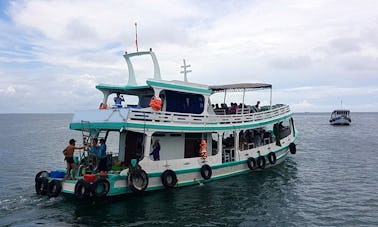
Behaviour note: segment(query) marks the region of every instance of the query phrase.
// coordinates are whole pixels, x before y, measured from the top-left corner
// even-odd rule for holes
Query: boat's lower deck
[[[40,176],[36,178],[36,190],[37,194],[46,194],[51,197],[57,196],[61,193],[68,194],[72,194],[79,198],[113,196],[136,192],[157,190],[161,189],[187,186],[220,179],[255,171],[261,171],[262,169],[269,168],[283,162],[290,152],[295,154],[295,145],[292,143],[279,149],[274,152],[271,152],[264,156],[252,157],[239,161],[234,161],[213,165],[201,159],[201,164],[199,168],[183,169],[168,169],[158,172],[145,172],[142,168],[136,167],[129,170],[125,170],[120,173],[109,173],[106,178],[93,176],[85,176],[78,180],[67,180],[60,178],[55,178]]]

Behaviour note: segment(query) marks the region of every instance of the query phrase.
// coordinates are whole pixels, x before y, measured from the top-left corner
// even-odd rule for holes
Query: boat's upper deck
[[[217,129],[225,129],[229,127],[238,127],[242,128],[246,126],[265,124],[292,116],[288,105],[278,104],[264,111],[244,113],[240,111],[234,114],[211,114],[207,115],[169,112],[163,111],[155,111],[150,108],[139,109],[130,107],[126,108],[99,110],[94,110],[82,111],[75,113],[75,114],[69,128],[79,130],[88,127],[84,122],[89,122],[92,128],[98,128],[116,130],[137,125],[148,128],[160,128],[169,126],[173,126],[182,130],[190,130],[191,127],[195,127],[198,130],[205,130],[210,128]],[[198,129],[202,127],[204,129]]]
[[[205,130],[210,127],[217,127],[222,126],[222,128],[255,124],[261,124],[291,115],[289,106],[281,104],[276,105],[272,105],[272,99],[270,98],[270,105],[259,110],[244,104],[245,92],[260,89],[270,89],[270,96],[272,92],[272,87],[270,84],[256,83],[243,83],[215,86],[211,86],[183,81],[167,81],[161,79],[159,66],[155,54],[151,51],[126,54],[124,55],[129,69],[129,81],[127,85],[108,85],[102,84],[95,86],[103,93],[104,97],[99,109],[95,110],[82,111],[75,113],[70,128],[80,130],[88,126],[83,126],[83,122],[89,122],[91,126],[95,128],[119,130],[126,127],[142,126],[145,127],[157,128],[169,125],[175,127],[179,130],[185,130],[193,126]],[[151,55],[154,66],[154,78],[146,80],[146,83],[141,85],[136,84],[134,68],[130,58],[141,55]],[[225,95],[234,91],[243,93],[241,106],[236,110],[232,110],[224,106],[220,108],[212,105],[210,100],[210,96],[215,93],[224,92]],[[111,95],[117,95],[117,99],[123,95],[129,95],[134,96],[138,99],[138,103],[133,105],[127,104],[116,103],[116,106],[111,106],[112,99]],[[156,109],[152,104],[153,99],[157,99],[160,103]]]

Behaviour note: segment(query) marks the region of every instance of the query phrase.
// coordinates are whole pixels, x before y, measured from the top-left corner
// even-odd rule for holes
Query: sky
[[[166,80],[183,80],[180,67],[185,59],[192,71],[188,76],[189,82],[213,85],[260,82],[273,84],[273,103],[289,104],[293,112],[329,112],[342,106],[354,112],[378,112],[378,0],[219,0],[155,0],[151,1],[107,0],[56,0],[10,1],[2,0],[0,6],[0,113],[72,113],[76,111],[98,108],[103,94],[94,87],[100,83],[120,85],[128,84],[128,71],[123,55],[125,51],[131,52],[136,51],[135,40],[135,23],[137,23],[139,51],[153,49],[159,61],[162,78]],[[138,84],[153,76],[152,64],[143,58],[135,61]],[[269,97],[261,92],[248,97],[248,104],[253,104],[259,99],[263,105],[269,104]]]

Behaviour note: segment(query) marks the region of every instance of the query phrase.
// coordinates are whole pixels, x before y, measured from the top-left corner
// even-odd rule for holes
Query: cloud
[[[12,95],[16,94],[16,89],[12,86],[11,85],[5,88],[0,88],[0,95],[8,96],[12,96]]]
[[[215,84],[245,82],[269,82],[275,87],[277,101],[294,104],[299,109],[318,107],[326,108],[332,105],[328,100],[341,94],[353,101],[353,105],[377,110],[371,94],[376,94],[374,84],[378,84],[378,53],[377,2],[368,0],[363,2],[352,0],[347,2],[331,1],[294,1],[290,0],[266,1],[125,1],[121,0],[99,1],[86,0],[80,1],[46,1],[42,0],[28,1],[16,0],[7,4],[0,18],[0,53],[1,95],[11,86],[18,93],[25,94],[41,102],[39,111],[68,112],[80,108],[97,108],[102,95],[94,87],[96,83],[127,84],[127,69],[122,55],[125,50],[135,51],[135,22],[138,23],[138,41],[140,50],[146,50],[152,47],[158,57],[163,78],[170,80],[183,78],[180,67],[184,58],[192,65],[189,81],[198,83]],[[151,77],[150,63],[146,64],[136,61],[136,69],[143,79]],[[28,101],[13,106],[8,99],[3,98],[1,105],[12,106],[7,111],[25,111],[17,106],[24,106],[27,112]],[[46,91],[49,95],[40,96],[40,90]],[[356,101],[353,95],[358,96]]]
[[[288,57],[276,58],[271,61],[271,64],[273,67],[285,69],[298,69],[305,68],[311,65],[311,61],[310,57],[306,56],[299,56],[297,57]]]

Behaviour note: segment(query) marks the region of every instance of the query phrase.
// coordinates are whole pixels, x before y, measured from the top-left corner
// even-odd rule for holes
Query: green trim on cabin
[[[187,91],[201,93],[207,94],[211,94],[213,92],[209,89],[208,89],[197,87],[193,87],[181,85],[169,83],[147,80],[146,82],[148,85],[155,86],[159,87],[164,88],[174,89]]]
[[[266,125],[289,118],[293,115],[291,113],[287,115],[279,118],[277,118],[272,120],[264,121],[260,123],[246,123],[238,125],[232,124],[227,124],[227,126],[223,125],[215,126],[212,123],[211,126],[205,125],[198,126],[194,125],[176,125],[178,126],[172,125],[162,125],[147,123],[146,122],[142,123],[118,122],[90,122],[91,129],[103,129],[118,130],[122,128],[126,130],[129,128],[148,129],[161,130],[184,131],[207,131],[228,130],[243,129],[263,126]],[[82,123],[70,123],[70,129],[79,130],[83,127]]]

